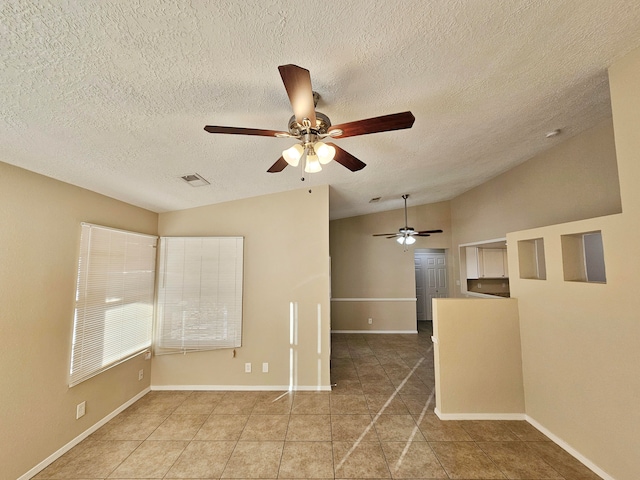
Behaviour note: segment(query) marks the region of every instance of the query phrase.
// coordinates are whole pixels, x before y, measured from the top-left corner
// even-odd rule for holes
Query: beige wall
[[[461,244],[504,238],[507,232],[613,214],[621,212],[620,190],[612,123],[610,120],[587,131],[577,135],[487,182],[453,199],[451,205],[453,244],[456,251],[455,279],[459,279],[457,246]],[[459,285],[455,294],[460,295]]]
[[[2,395],[0,414],[0,434],[3,446],[0,450],[1,477],[14,479],[24,474],[103,418],[149,386],[149,362],[137,357],[75,387],[67,388],[73,321],[75,286],[80,227],[82,221],[151,234],[156,234],[157,214],[0,162],[0,391]],[[76,404],[87,401],[86,416],[75,420]],[[138,382],[138,369],[145,369],[145,380]]]
[[[293,373],[293,388],[308,389],[329,389],[329,372],[330,330],[329,289],[328,186],[318,186],[310,193],[303,189],[192,209],[160,214],[159,227],[160,236],[244,236],[243,339],[243,344],[234,358],[230,349],[179,355],[153,356],[152,388],[288,388]],[[297,302],[299,311],[298,344],[294,349],[294,362],[290,363],[290,302]],[[252,374],[243,373],[245,362],[252,362]],[[269,362],[269,373],[261,373],[262,362]],[[321,324],[318,328],[318,308],[320,308]],[[318,352],[318,335],[321,342],[321,353]]]
[[[518,305],[516,299],[434,299],[434,312],[433,329],[435,341],[434,346],[434,362],[436,378],[436,412],[443,419],[465,418],[494,419],[522,418],[525,412],[518,312]]]
[[[518,240],[544,238],[547,280],[519,279],[517,249],[509,248],[512,294],[518,298],[521,327],[526,411],[530,419],[584,459],[603,476],[623,480],[640,479],[640,462],[638,458],[640,423],[640,350],[637,345],[640,334],[640,298],[635,290],[635,279],[640,268],[640,197],[637,186],[640,181],[640,86],[637,80],[640,75],[640,50],[636,50],[610,69],[610,81],[623,210],[620,214],[511,233],[507,236],[509,245],[515,245]],[[595,231],[602,231],[607,283],[599,284],[564,281],[561,235]]]
[[[419,230],[442,229],[444,233],[420,238],[405,251],[395,240],[371,236],[375,233],[397,232],[404,224],[404,209],[396,210],[330,221],[330,240],[332,288],[331,293],[333,299],[392,299],[381,301],[332,301],[332,330],[388,330],[392,331],[405,330],[416,331],[416,302],[404,300],[416,298],[413,251],[417,248],[451,249],[451,226],[449,201],[408,208],[408,220],[410,225]],[[367,319],[372,318],[373,323],[369,325]]]

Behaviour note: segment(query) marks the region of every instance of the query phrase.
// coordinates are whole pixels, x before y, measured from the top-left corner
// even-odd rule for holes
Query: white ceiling
[[[636,0],[425,0],[377,2],[362,0],[320,2],[305,0],[214,1],[146,0],[8,0],[0,5],[0,160],[158,212],[176,210],[320,184],[331,184],[331,219],[403,207],[401,194],[411,193],[410,206],[449,199],[611,116],[606,68],[618,58],[640,45],[640,3]],[[202,129],[206,124],[284,130],[292,111],[276,66],[291,63],[310,69],[313,87],[321,96],[317,109],[329,116],[334,124],[409,110],[417,117],[412,129],[335,140],[340,146],[366,163],[366,169],[353,173],[334,162],[301,184],[299,170],[289,167],[277,175],[265,172],[293,141],[275,138],[208,134]],[[210,181],[212,185],[193,189],[179,178],[195,171]],[[561,127],[564,135],[548,140],[544,133]],[[368,204],[370,198],[382,196],[380,203]]]

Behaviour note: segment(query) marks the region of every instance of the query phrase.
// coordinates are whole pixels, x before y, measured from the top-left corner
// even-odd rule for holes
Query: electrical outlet
[[[76,419],[78,419],[85,415],[86,411],[86,401],[83,401],[83,402],[77,405],[76,412]]]
[[[482,288],[482,284],[480,283],[478,283],[477,286],[477,288]]]
[[[251,373],[252,369],[252,367],[251,363],[245,363],[245,373]]]
[[[373,320],[372,318],[368,318],[368,324],[371,325]]]
[[[140,369],[138,375],[138,379],[139,381],[143,379],[144,377],[144,370],[142,369]]]
[[[262,365],[262,372],[264,373],[268,373],[269,369],[269,363],[265,362]]]

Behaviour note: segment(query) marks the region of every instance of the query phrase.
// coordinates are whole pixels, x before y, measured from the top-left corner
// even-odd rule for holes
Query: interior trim
[[[419,332],[416,330],[331,330],[331,333],[336,333],[357,334],[416,334]]]
[[[526,420],[526,415],[523,413],[457,413],[453,414],[443,413],[436,407],[433,412],[442,420]]]
[[[532,425],[553,441],[555,443],[599,476],[604,480],[615,480],[615,478],[607,473],[578,451],[561,438],[554,434],[534,419],[527,414],[525,420]]]
[[[151,391],[277,391],[282,392],[291,390],[289,385],[151,385]],[[315,386],[317,385],[296,385],[292,391],[331,391],[331,386],[327,385]]]
[[[412,297],[406,298],[374,298],[376,297],[368,298],[359,298],[331,298],[331,302],[416,302],[418,298],[410,298]]]
[[[62,456],[116,416],[130,406],[149,392],[152,389],[148,387],[142,391],[86,430],[55,452],[17,479],[18,480],[29,480],[56,460]]]

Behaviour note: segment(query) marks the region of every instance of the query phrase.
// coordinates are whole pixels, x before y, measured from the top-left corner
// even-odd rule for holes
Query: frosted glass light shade
[[[290,148],[282,152],[283,157],[288,164],[294,167],[298,166],[300,159],[304,152],[304,148],[299,144],[295,144]]]
[[[413,244],[417,241],[416,240],[413,236],[409,235],[405,236],[402,236],[397,238],[397,242],[402,245],[403,244],[409,245]]]
[[[336,151],[334,147],[319,141],[314,144],[314,149],[316,153],[321,164],[326,164],[330,162],[334,159]]]
[[[320,162],[317,155],[307,155],[306,160],[305,172],[310,173],[316,173],[321,171],[322,169]]]

